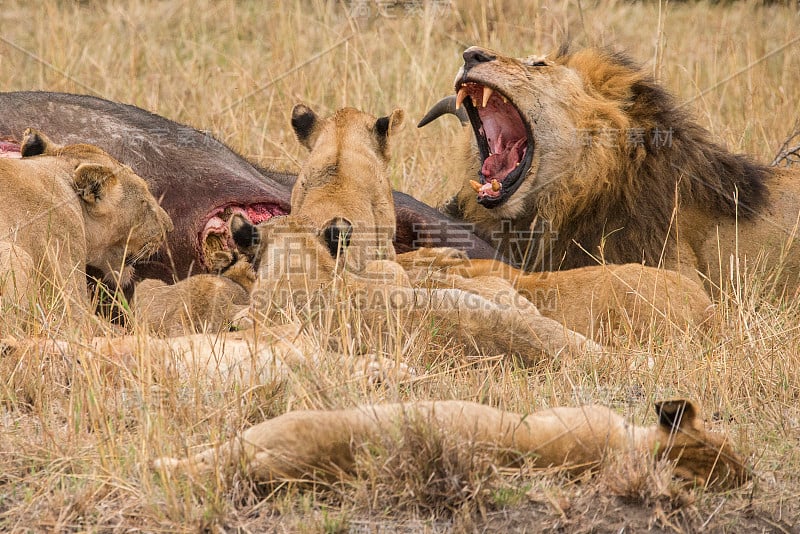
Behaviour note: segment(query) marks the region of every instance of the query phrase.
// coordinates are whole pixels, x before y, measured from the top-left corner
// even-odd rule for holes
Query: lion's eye
[[[529,63],[529,66],[534,67],[545,67],[549,65],[545,62],[546,61],[541,60],[537,60]]]

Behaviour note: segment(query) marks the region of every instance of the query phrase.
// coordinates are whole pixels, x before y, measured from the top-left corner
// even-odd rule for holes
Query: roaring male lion
[[[696,277],[698,271],[716,285],[759,262],[775,268],[777,286],[797,287],[800,270],[800,248],[795,239],[800,211],[800,173],[796,170],[769,167],[720,147],[654,79],[624,55],[590,48],[573,53],[564,48],[550,55],[510,58],[480,47],[472,47],[463,52],[464,64],[455,78],[455,95],[437,104],[419,125],[463,106],[472,130],[461,158],[465,166],[463,189],[442,207],[446,213],[475,224],[478,234],[492,241],[505,256],[527,270],[569,269],[599,263],[642,263],[670,268]]]
[[[355,452],[369,450],[370,444],[401,438],[404,422],[421,422],[464,443],[491,453],[498,464],[513,464],[526,457],[534,459],[536,466],[562,466],[576,472],[594,468],[610,456],[636,451],[674,462],[674,475],[692,484],[719,488],[734,487],[745,483],[751,475],[727,436],[706,431],[694,405],[690,401],[677,399],[654,403],[659,423],[648,428],[632,425],[613,411],[603,406],[559,407],[527,414],[509,412],[467,401],[439,401],[367,405],[341,410],[292,411],[254,426],[227,442],[182,459],[164,457],[154,461],[155,469],[183,470],[192,473],[204,474],[226,466],[243,466],[249,477],[265,482],[286,479],[296,480],[315,475],[332,476],[353,468]]]
[[[81,315],[89,308],[85,270],[87,265],[102,270],[107,280],[125,286],[131,279],[134,263],[156,251],[162,243],[165,233],[172,229],[172,221],[149,191],[146,182],[96,146],[83,144],[58,146],[37,130],[28,129],[25,134],[18,159],[0,158],[0,169],[3,185],[0,197],[4,207],[0,216],[0,302],[4,310],[16,310],[23,314],[32,300],[47,295],[74,316]]]

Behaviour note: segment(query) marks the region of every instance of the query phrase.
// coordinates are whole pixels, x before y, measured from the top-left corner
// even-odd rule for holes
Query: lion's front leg
[[[19,323],[16,319],[27,316],[30,308],[30,299],[35,298],[34,286],[31,277],[34,265],[32,259],[29,254],[8,242],[2,241],[0,245],[0,313],[2,317],[0,324],[5,326],[1,329],[7,333]]]

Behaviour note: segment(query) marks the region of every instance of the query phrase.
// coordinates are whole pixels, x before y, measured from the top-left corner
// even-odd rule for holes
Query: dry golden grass
[[[723,297],[718,310],[719,330],[713,336],[679,335],[638,344],[625,341],[602,357],[579,356],[529,370],[497,357],[475,362],[429,331],[412,340],[397,334],[383,352],[416,368],[422,376],[412,384],[373,389],[347,375],[333,356],[273,383],[226,386],[205,377],[177,377],[158,368],[159,359],[144,346],[136,362],[115,363],[113,376],[79,351],[55,357],[29,353],[23,361],[0,360],[0,531],[109,530],[185,531],[243,529],[314,532],[513,530],[619,531],[624,525],[682,531],[763,529],[790,532],[800,522],[800,371],[800,301],[776,302],[761,298],[758,277],[748,276],[737,293]],[[253,2],[168,0],[125,2],[10,2],[0,8],[0,90],[34,89],[91,93],[144,108],[213,133],[236,150],[262,165],[296,170],[304,155],[288,126],[291,107],[302,100],[324,114],[349,104],[378,115],[402,106],[413,123],[437,98],[450,93],[464,47],[477,43],[517,55],[552,49],[563,41],[627,49],[695,111],[698,121],[731,148],[770,161],[793,126],[800,100],[800,37],[795,4],[775,5],[589,1],[414,2],[423,12],[407,12],[400,4],[384,14],[369,0],[366,16],[350,17],[363,2]],[[555,474],[530,471],[495,472],[450,441],[435,449],[424,432],[398,451],[383,453],[359,466],[361,477],[330,484],[254,488],[236,474],[218,481],[166,480],[146,467],[155,456],[182,454],[191,446],[220,441],[248,425],[289,409],[351,406],[364,401],[450,398],[473,400],[520,411],[592,401],[615,406],[638,422],[652,421],[652,400],[679,394],[698,400],[715,427],[729,431],[750,458],[758,478],[750,487],[722,495],[676,492],[658,465],[616,465],[593,480],[574,482]],[[419,131],[410,126],[396,138],[392,167],[395,187],[436,204],[459,187],[447,161],[457,128],[447,119]],[[443,459],[430,486],[413,472],[426,460]],[[323,326],[313,332],[321,345],[340,332]]]

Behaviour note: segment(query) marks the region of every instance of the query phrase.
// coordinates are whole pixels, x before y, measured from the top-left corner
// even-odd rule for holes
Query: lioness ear
[[[323,229],[321,233],[330,254],[333,258],[338,258],[341,252],[345,251],[349,247],[353,230],[353,224],[348,220],[341,217],[336,217],[324,225]]]
[[[404,118],[404,112],[400,109],[395,109],[389,116],[378,118],[375,123],[373,130],[375,136],[380,150],[386,155],[388,147],[388,138],[401,129]]]
[[[253,225],[244,217],[240,214],[234,214],[229,221],[229,226],[230,232],[235,244],[242,250],[247,251],[260,244],[260,235],[257,226]]]
[[[23,135],[23,140],[20,148],[21,156],[26,157],[36,156],[47,153],[52,154],[62,147],[54,143],[43,133],[33,128],[27,128]]]
[[[75,169],[73,177],[73,187],[84,202],[94,207],[106,197],[118,181],[114,172],[108,167],[98,164],[82,163]]]
[[[681,429],[694,428],[697,416],[697,410],[690,400],[682,399],[674,399],[654,403],[655,410],[659,418],[659,425],[669,432]]]
[[[317,127],[319,122],[316,114],[309,108],[302,104],[297,104],[292,111],[291,123],[299,142],[309,150],[312,149],[317,136]]]

